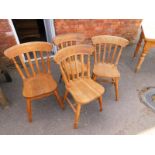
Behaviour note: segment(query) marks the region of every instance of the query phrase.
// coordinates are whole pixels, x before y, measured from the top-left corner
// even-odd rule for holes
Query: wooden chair
[[[48,43],[44,42],[28,42],[30,43],[19,44],[21,45],[16,45],[6,50],[5,50],[4,54],[9,58],[12,59],[23,81],[23,95],[26,99],[27,107],[28,119],[30,123],[32,120],[32,114],[31,101],[34,100],[38,99],[54,94],[59,104],[62,109],[64,108],[64,105],[58,93],[57,84],[55,80],[53,79],[50,68],[50,59],[49,55],[52,49],[52,45]],[[24,61],[24,54],[26,55],[28,63],[26,64]],[[39,62],[37,58],[38,54],[39,55],[41,60],[41,65]],[[29,56],[33,56],[34,60],[34,64],[31,60],[31,57]],[[18,63],[20,62],[23,68],[23,71],[21,68],[19,64]],[[44,57],[46,54],[46,62]]]
[[[53,39],[53,43],[57,46],[58,51],[63,48],[70,46],[79,44],[83,44],[85,39],[85,38],[84,34],[80,33],[68,33],[66,34],[58,35]],[[61,74],[59,81],[60,82],[61,82],[62,76]],[[78,66],[80,67],[79,65],[81,64],[78,62]]]
[[[81,45],[76,45],[68,47],[62,49],[55,55],[54,60],[55,60],[57,64],[59,64],[63,79],[65,83],[66,90],[64,96],[64,101],[66,100],[75,113],[74,128],[78,128],[78,122],[80,114],[81,106],[87,104],[92,101],[98,98],[100,107],[100,111],[102,111],[102,95],[104,92],[104,88],[99,84],[92,80],[90,76],[90,56],[93,51],[93,46],[89,45],[83,45],[85,44]],[[70,93],[75,101],[75,105],[71,103],[71,102],[68,97],[67,98],[69,92]],[[84,70],[84,66],[86,66],[86,70]],[[78,64],[80,63],[80,69],[78,65]]]
[[[120,76],[120,74],[118,70],[117,65],[119,61],[123,48],[124,47],[128,44],[128,40],[125,39],[120,37],[104,35],[102,35],[98,36],[92,37],[92,41],[95,48],[94,55],[94,60],[95,58],[93,73],[93,78],[95,81],[97,77],[104,78],[104,81],[112,83],[115,86],[116,100],[117,101],[119,97],[118,92],[118,84]],[[107,79],[109,81],[106,81]],[[105,79],[106,77],[106,80]],[[110,79],[112,80],[109,80]]]

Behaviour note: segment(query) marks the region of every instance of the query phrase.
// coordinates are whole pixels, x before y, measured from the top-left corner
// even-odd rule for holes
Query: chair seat
[[[120,74],[117,68],[118,67],[113,64],[103,63],[98,63],[94,65],[93,73],[97,76],[102,77],[112,78],[115,77],[120,77]]]
[[[56,82],[51,75],[52,74],[44,73],[40,73],[36,75],[37,76],[31,77],[29,78],[24,80],[23,92],[23,96],[26,97],[36,97],[40,95],[44,95],[45,94],[50,93],[57,88],[57,84]]]
[[[75,80],[72,80],[68,83],[70,84],[68,88],[67,89],[72,95],[74,99],[77,103],[85,104],[93,100],[98,98],[103,94],[105,90],[104,87],[103,87],[99,84],[93,80],[89,78],[79,78]]]

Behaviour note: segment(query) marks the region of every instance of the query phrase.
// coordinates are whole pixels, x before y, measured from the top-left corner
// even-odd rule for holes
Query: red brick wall
[[[16,41],[13,33],[9,23],[7,19],[0,19],[0,56],[3,56],[4,50],[16,44]]]
[[[61,34],[71,32],[83,32],[87,37],[89,40],[92,36],[104,34],[107,35],[112,35],[121,36],[128,39],[130,42],[134,42],[137,37],[139,26],[140,28],[141,20],[139,19],[99,19],[55,19],[54,22],[56,33],[57,34]]]

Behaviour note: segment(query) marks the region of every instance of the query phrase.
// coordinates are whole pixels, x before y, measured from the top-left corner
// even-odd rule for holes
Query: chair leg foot
[[[95,82],[97,77],[97,76],[93,73],[92,78]]]
[[[115,84],[114,82],[115,88],[115,97],[116,95],[115,100],[118,101],[119,100],[119,96],[118,89],[119,78],[115,78]]]
[[[81,104],[77,104],[75,115],[74,125],[74,129],[77,129],[78,127],[78,123],[80,115],[81,108]]]
[[[69,92],[66,90],[64,94],[63,101],[64,102],[65,101],[67,97]]]
[[[64,109],[64,104],[60,96],[59,95],[57,88],[54,92],[54,94],[58,102],[59,106],[63,109]]]
[[[97,99],[99,100],[100,112],[102,112],[102,96],[101,96]]]
[[[74,123],[74,129],[77,129],[78,127],[78,123]]]
[[[135,72],[138,72],[139,71],[144,60],[148,52],[149,51],[143,51],[140,57],[136,67]]]
[[[27,104],[27,108],[28,120],[30,122],[32,122],[32,110],[31,99],[26,99]]]

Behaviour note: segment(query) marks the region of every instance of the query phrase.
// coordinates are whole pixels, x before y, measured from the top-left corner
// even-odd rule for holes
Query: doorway
[[[46,34],[46,32],[44,24],[44,20],[42,19],[12,19],[13,24],[16,32],[19,39],[19,42],[22,43],[33,41],[47,41]]]

